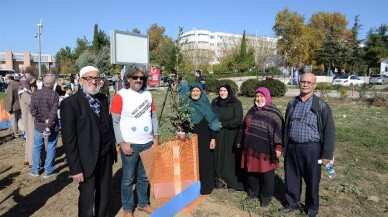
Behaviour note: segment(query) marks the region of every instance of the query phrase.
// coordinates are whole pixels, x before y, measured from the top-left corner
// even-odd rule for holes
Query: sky
[[[0,52],[9,51],[16,53],[25,52],[38,53],[38,39],[34,37],[37,32],[37,25],[42,17],[43,29],[41,36],[41,53],[54,55],[62,48],[68,46],[73,50],[76,45],[77,38],[85,38],[91,42],[93,39],[94,25],[98,24],[99,29],[103,31],[109,36],[111,30],[131,31],[135,28],[139,29],[142,34],[146,34],[148,28],[155,23],[159,26],[165,27],[165,34],[175,39],[178,35],[178,27],[183,27],[184,32],[194,29],[208,30],[212,32],[224,32],[240,34],[245,30],[247,34],[262,36],[275,36],[272,28],[275,22],[276,14],[284,8],[297,12],[304,17],[307,23],[312,14],[322,11],[333,13],[338,11],[345,16],[348,22],[348,29],[353,26],[355,16],[359,15],[361,27],[359,39],[365,39],[368,31],[373,27],[378,27],[383,24],[388,24],[388,14],[386,10],[388,5],[386,0],[221,0],[194,0],[190,1],[182,0],[143,0],[139,1],[121,0],[33,0],[1,0],[0,4],[2,19],[2,24],[0,28]]]

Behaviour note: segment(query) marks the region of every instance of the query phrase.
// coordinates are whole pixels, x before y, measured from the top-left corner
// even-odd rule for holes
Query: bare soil
[[[7,129],[2,129],[0,135],[0,216],[7,217],[48,216],[53,217],[59,216],[63,217],[68,216],[77,216],[78,184],[74,183],[70,177],[60,136],[58,142],[56,158],[56,166],[57,176],[46,179],[42,176],[36,177],[32,177],[28,175],[29,170],[28,166],[23,165],[24,155],[24,141],[20,138],[12,139],[12,133]],[[187,214],[179,213],[175,216],[181,217],[198,216],[228,216],[232,217],[259,216],[225,203],[219,203],[217,198],[210,195],[206,197],[205,201],[192,213]],[[119,158],[118,161],[114,166],[112,201],[111,205],[110,216],[122,216],[120,197],[121,165],[121,161]],[[134,216],[139,217],[149,216],[143,212],[135,210]],[[158,208],[158,206],[151,196],[151,205]],[[226,189],[220,189],[217,194],[227,193]]]

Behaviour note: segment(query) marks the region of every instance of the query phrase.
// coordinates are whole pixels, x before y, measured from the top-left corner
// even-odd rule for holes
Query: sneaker
[[[47,173],[46,172],[43,174],[43,178],[49,178],[53,176],[55,176],[59,173],[55,172]]]
[[[39,175],[39,172],[35,171],[30,171],[29,174],[29,176],[36,177],[40,176]]]

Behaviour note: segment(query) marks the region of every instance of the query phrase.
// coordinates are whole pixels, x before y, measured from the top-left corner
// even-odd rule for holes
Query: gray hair
[[[44,86],[50,87],[54,85],[55,81],[55,77],[53,75],[49,74],[47,76],[46,74],[43,80]]]
[[[124,78],[124,82],[125,88],[129,88],[130,86],[130,82],[129,84],[128,79],[135,75],[137,73],[141,72],[144,76],[148,77],[148,72],[147,68],[143,65],[136,64],[132,64],[128,66],[126,72],[125,70]],[[143,83],[141,90],[143,90],[146,88],[147,84],[147,80],[146,79]]]

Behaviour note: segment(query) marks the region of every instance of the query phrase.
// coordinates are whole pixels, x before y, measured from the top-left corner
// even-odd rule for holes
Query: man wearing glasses
[[[285,181],[286,189],[286,206],[280,210],[285,213],[301,209],[300,198],[301,195],[302,177],[306,185],[305,210],[309,217],[313,217],[317,215],[319,206],[319,185],[321,177],[321,171],[320,164],[317,163],[319,159],[322,159],[324,165],[333,159],[333,153],[335,146],[335,127],[331,110],[328,104],[314,94],[314,89],[317,87],[315,74],[309,73],[305,73],[302,77],[299,83],[300,95],[291,100],[288,104],[285,117],[284,156]]]
[[[109,114],[108,100],[105,94],[100,93],[100,73],[98,69],[92,66],[85,66],[80,71],[80,78],[79,82],[81,89],[75,94],[68,97],[61,102],[62,138],[71,175],[74,181],[79,183],[79,187],[78,216],[87,217],[103,217],[108,216],[110,196],[112,189],[112,165],[117,158],[117,153],[115,147],[115,140],[111,117]]]
[[[126,87],[117,92],[112,101],[112,105],[111,109],[114,129],[117,144],[120,148],[122,163],[122,170],[123,172],[121,186],[121,200],[124,212],[124,217],[133,217],[134,203],[133,184],[136,183],[136,188],[138,200],[138,205],[137,210],[143,211],[149,214],[155,210],[149,204],[148,192],[149,186],[149,182],[141,159],[139,153],[148,149],[158,144],[158,123],[156,113],[151,94],[149,91],[145,90],[147,79],[146,68],[139,65],[130,65],[127,70],[124,77],[124,82]]]

